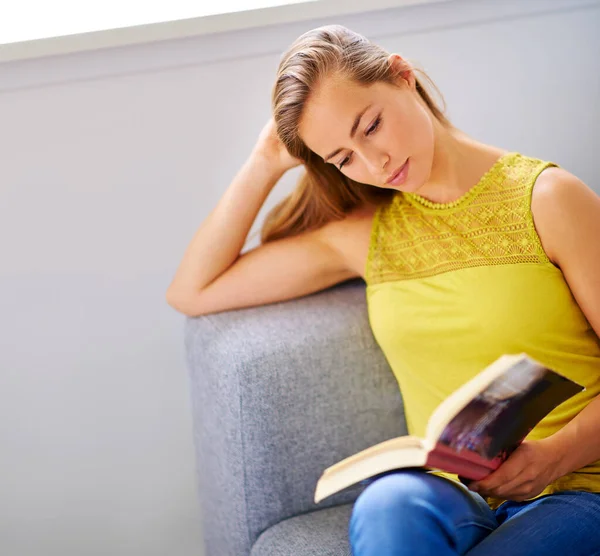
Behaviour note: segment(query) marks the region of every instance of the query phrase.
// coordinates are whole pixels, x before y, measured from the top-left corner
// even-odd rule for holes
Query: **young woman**
[[[600,554],[600,198],[577,177],[549,162],[479,142],[453,126],[428,94],[410,63],[342,26],[326,26],[301,35],[282,58],[273,92],[273,118],[264,128],[253,151],[218,204],[192,239],[166,296],[173,308],[192,316],[295,298],[355,277],[365,278],[370,321],[376,338],[393,369],[404,398],[409,434],[423,435],[429,414],[446,396],[502,354],[524,352],[587,388],[551,413],[498,470],[468,488],[451,475],[411,470],[388,474],[369,485],[356,502],[350,523],[350,542],[355,555],[469,554],[473,555]],[[271,211],[262,229],[262,246],[240,255],[246,236],[264,200],[285,171],[302,163],[306,171],[294,192]]]

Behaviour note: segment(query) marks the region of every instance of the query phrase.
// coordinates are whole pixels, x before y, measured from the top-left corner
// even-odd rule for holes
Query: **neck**
[[[475,140],[457,128],[445,128],[434,118],[434,152],[432,168],[429,178],[415,193],[433,202],[440,203],[451,202],[459,198],[478,182],[481,177],[505,151],[496,147],[490,146]]]

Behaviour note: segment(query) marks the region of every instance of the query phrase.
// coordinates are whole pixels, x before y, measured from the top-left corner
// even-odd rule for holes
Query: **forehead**
[[[305,105],[299,127],[299,134],[306,145],[318,155],[324,157],[338,148],[349,146],[350,142],[349,134],[355,117],[370,104],[377,103],[381,95],[381,84],[375,84],[367,86],[342,78],[326,78],[312,93]]]

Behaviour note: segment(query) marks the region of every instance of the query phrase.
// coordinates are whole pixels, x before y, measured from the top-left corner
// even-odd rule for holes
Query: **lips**
[[[408,158],[407,161],[400,167],[395,170],[389,177],[386,182],[386,184],[388,184],[394,180],[403,169],[406,165],[408,161]]]

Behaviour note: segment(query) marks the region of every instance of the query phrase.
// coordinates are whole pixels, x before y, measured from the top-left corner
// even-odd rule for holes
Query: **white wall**
[[[269,113],[269,94],[281,50],[303,31],[324,23],[341,22],[424,66],[443,92],[453,121],[478,139],[557,162],[600,191],[600,145],[599,2],[569,0],[525,1],[459,0],[447,3],[235,33],[0,65],[0,553],[13,556],[86,555],[202,555],[195,491],[192,436],[182,332],[183,318],[165,304],[164,294],[188,241],[219,198],[248,153]],[[274,191],[265,210],[291,188],[296,176],[291,172]]]

